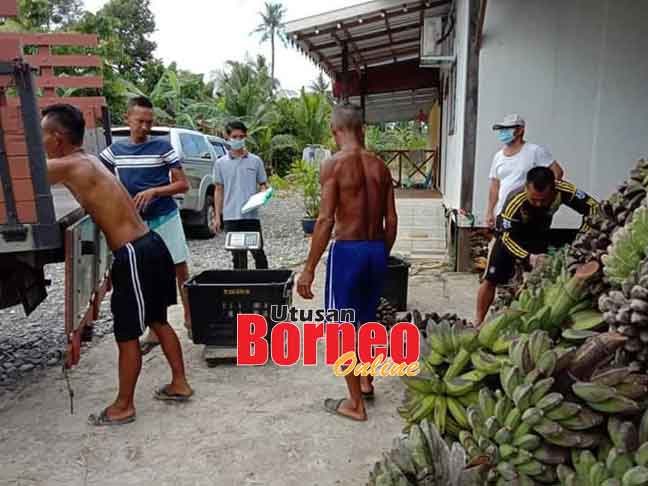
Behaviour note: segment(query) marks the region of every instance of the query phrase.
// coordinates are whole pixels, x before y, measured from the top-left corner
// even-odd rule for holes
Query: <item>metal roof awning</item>
[[[425,15],[441,15],[447,12],[451,0],[422,1],[376,0],[373,1],[286,23],[286,31],[291,44],[307,56],[332,78],[343,70],[343,59],[344,43],[348,47],[349,67],[353,69],[362,69],[383,64],[420,58],[421,31]]]
[[[348,99],[352,102],[363,105],[366,121],[372,123],[413,119],[422,111],[426,112],[438,97],[439,69],[421,67],[421,48],[424,19],[429,16],[445,16],[453,0],[375,0],[361,4],[286,23],[286,32],[290,43],[311,60],[334,80],[334,95]]]

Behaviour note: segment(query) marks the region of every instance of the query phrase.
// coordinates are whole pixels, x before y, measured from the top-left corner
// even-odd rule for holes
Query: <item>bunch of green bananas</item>
[[[413,425],[406,437],[398,438],[395,442],[394,447],[390,452],[383,455],[383,459],[375,464],[367,486],[477,486],[483,484],[479,472],[475,469],[466,469],[466,455],[462,447],[455,442],[450,449],[431,422],[425,420],[419,425]]]
[[[558,465],[557,472],[561,484],[565,486],[639,486],[648,484],[648,413],[643,417],[639,431],[632,422],[622,421],[615,417],[610,417],[607,426],[610,442],[599,448],[597,457],[590,451],[572,451],[572,468],[566,465]]]
[[[588,296],[586,287],[584,283],[587,278],[582,278],[578,275],[569,278],[567,272],[563,270],[552,284],[535,290],[526,289],[521,292],[517,300],[511,307],[524,312],[518,331],[522,333],[529,333],[535,330],[557,331],[564,327],[576,331],[589,331],[599,327],[605,323],[602,314],[594,310],[592,300]],[[585,339],[588,335],[576,332],[570,336]]]
[[[603,417],[584,406],[567,400],[563,394],[554,391],[555,380],[552,374],[566,368],[573,353],[571,349],[556,349],[548,334],[542,331],[535,331],[529,335],[523,335],[511,346],[510,353],[511,364],[503,366],[500,375],[502,390],[491,391],[485,388],[480,389],[478,403],[467,410],[471,431],[460,433],[459,439],[471,458],[486,455],[492,467],[488,479],[499,484],[510,484],[531,485],[536,483],[553,484],[557,481],[556,465],[565,463],[569,460],[568,448],[589,448],[598,444],[603,438],[599,435],[588,431],[595,428],[602,423]]]
[[[638,373],[634,367],[623,367],[621,368],[614,368],[598,371],[587,381],[578,381],[572,385],[572,391],[592,409],[601,412],[609,414],[638,414],[643,407],[641,401],[646,399],[648,395],[648,376],[642,373]]]
[[[478,390],[487,376],[498,374],[503,363],[508,360],[505,354],[494,354],[491,347],[484,344],[494,344],[493,324],[487,325],[479,331],[473,327],[456,322],[451,326],[446,320],[438,324],[434,323],[427,326],[427,336],[424,342],[421,361],[422,371],[418,376],[402,378],[407,388],[404,403],[398,410],[408,427],[430,417],[441,434],[448,433],[456,437],[460,431],[469,428],[466,407],[476,402]],[[508,316],[504,316],[493,322],[495,326],[504,325]],[[498,344],[506,352],[507,342]]]

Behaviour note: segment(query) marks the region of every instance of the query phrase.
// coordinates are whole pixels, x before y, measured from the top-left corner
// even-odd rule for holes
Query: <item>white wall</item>
[[[487,198],[489,168],[493,155],[499,148],[491,125],[509,111],[522,114],[527,120],[527,141],[546,144],[565,169],[565,178],[596,197],[605,198],[627,176],[628,170],[639,156],[648,156],[648,36],[646,32],[648,1],[627,0],[498,0],[488,4],[480,62],[480,75],[474,209],[478,222],[483,221]],[[581,219],[570,210],[564,208],[556,218],[554,227],[574,227]]]
[[[466,92],[468,17],[468,10],[467,0],[456,0],[456,6],[457,10],[455,32],[455,53],[457,57],[457,80],[456,85],[455,128],[454,135],[448,135],[448,109],[449,97],[444,102],[442,116],[443,120],[442,127],[442,168],[441,172],[442,190],[445,205],[450,208],[459,208],[460,198],[462,180],[463,129]]]

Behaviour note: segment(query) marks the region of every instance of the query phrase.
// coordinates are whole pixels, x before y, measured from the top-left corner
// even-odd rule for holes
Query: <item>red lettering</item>
[[[265,337],[268,330],[268,326],[266,320],[263,316],[256,314],[237,314],[237,365],[265,365],[268,360],[268,343]]]
[[[271,333],[271,351],[272,359],[277,365],[284,366],[290,366],[295,364],[299,360],[300,354],[300,332],[298,327],[291,323],[283,322],[274,326]]]
[[[373,362],[376,356],[382,355],[384,361],[387,357],[388,334],[384,325],[374,322],[370,322],[362,325],[359,330],[358,335],[358,358],[361,363]]]
[[[334,364],[340,356],[349,352],[355,352],[355,327],[350,323],[328,323],[326,326],[326,364],[330,366]],[[340,351],[340,332],[342,335],[342,351]]]
[[[318,354],[317,349],[317,344],[318,340],[324,337],[325,331],[323,323],[316,324],[314,323],[304,323],[303,326],[304,345],[303,354],[303,364],[306,366],[312,366],[317,365],[317,358]]]
[[[420,352],[420,335],[418,327],[412,323],[402,322],[392,327],[390,333],[390,354],[393,362],[398,364],[405,363],[409,364],[418,361]]]

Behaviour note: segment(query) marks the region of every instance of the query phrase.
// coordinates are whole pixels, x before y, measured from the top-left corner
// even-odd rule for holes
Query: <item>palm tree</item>
[[[323,72],[320,71],[318,77],[314,80],[313,80],[309,86],[310,91],[322,95],[328,95],[330,86],[330,84],[324,76]]]
[[[271,45],[271,75],[273,82],[275,78],[275,38],[278,38],[285,47],[287,43],[283,20],[286,11],[281,3],[277,3],[265,2],[265,11],[259,13],[263,21],[251,34],[261,34],[261,43],[266,42],[270,39]]]

